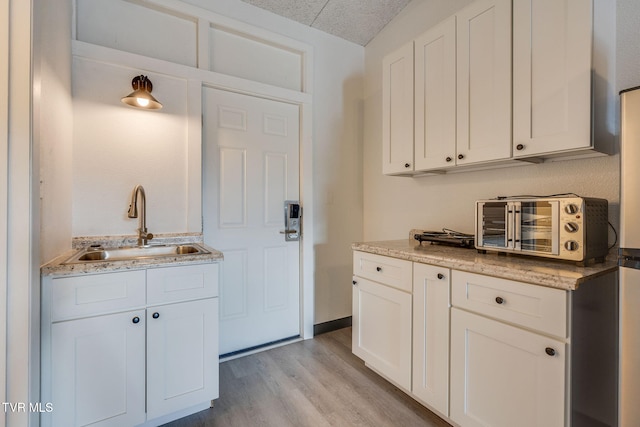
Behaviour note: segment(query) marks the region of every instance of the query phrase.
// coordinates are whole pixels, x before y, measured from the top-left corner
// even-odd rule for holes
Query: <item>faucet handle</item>
[[[151,233],[147,233],[146,238],[148,239],[146,240],[150,240],[153,239],[154,235]]]

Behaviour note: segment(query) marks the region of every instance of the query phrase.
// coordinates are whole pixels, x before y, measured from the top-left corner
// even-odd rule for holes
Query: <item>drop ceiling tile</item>
[[[408,4],[410,0],[330,0],[313,23],[312,27],[351,41],[364,46],[381,31],[383,27]]]
[[[330,0],[242,0],[253,5],[272,12],[279,15],[310,26],[316,18],[325,5]]]

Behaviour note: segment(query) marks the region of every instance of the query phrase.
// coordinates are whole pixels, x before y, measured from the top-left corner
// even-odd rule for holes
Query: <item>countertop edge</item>
[[[425,253],[415,254],[414,250],[417,245],[408,240],[405,248],[395,248],[391,246],[402,244],[402,241],[358,242],[352,244],[352,250],[364,252],[416,262],[444,267],[467,272],[480,274],[542,286],[571,291],[577,290],[581,284],[595,278],[612,272],[617,269],[617,265],[611,261],[586,267],[578,267],[572,264],[562,264],[555,260],[551,261],[511,256],[500,259],[498,254],[478,254],[474,252],[474,261],[466,260],[455,256],[456,249],[468,257],[469,249],[447,248],[450,253],[434,250],[433,254]],[[548,271],[534,271],[537,265]],[[513,263],[520,263],[522,268],[514,268]],[[478,258],[486,258],[487,262],[477,262]]]
[[[51,261],[40,267],[40,276],[67,276],[83,274],[89,274],[104,273],[133,270],[160,267],[165,267],[217,262],[225,260],[223,253],[200,242],[201,243],[197,243],[210,253],[188,255],[151,257],[131,260],[123,260],[90,262],[74,264],[62,264],[82,249],[73,249],[55,258]]]

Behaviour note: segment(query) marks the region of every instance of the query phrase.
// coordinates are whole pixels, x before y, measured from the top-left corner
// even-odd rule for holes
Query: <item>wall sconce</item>
[[[162,109],[162,104],[154,98],[151,94],[153,86],[147,76],[141,75],[133,78],[132,83],[132,87],[134,91],[120,100],[126,104],[135,107],[145,109]]]

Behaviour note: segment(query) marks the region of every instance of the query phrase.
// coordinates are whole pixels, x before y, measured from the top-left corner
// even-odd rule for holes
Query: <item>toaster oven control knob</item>
[[[565,224],[564,228],[567,232],[572,233],[577,232],[579,227],[578,224],[571,222]]]
[[[574,214],[578,213],[578,209],[579,210],[577,205],[571,203],[565,206],[565,212],[569,214]]]
[[[564,246],[569,251],[575,251],[577,250],[579,246],[577,242],[575,241],[567,241]]]

